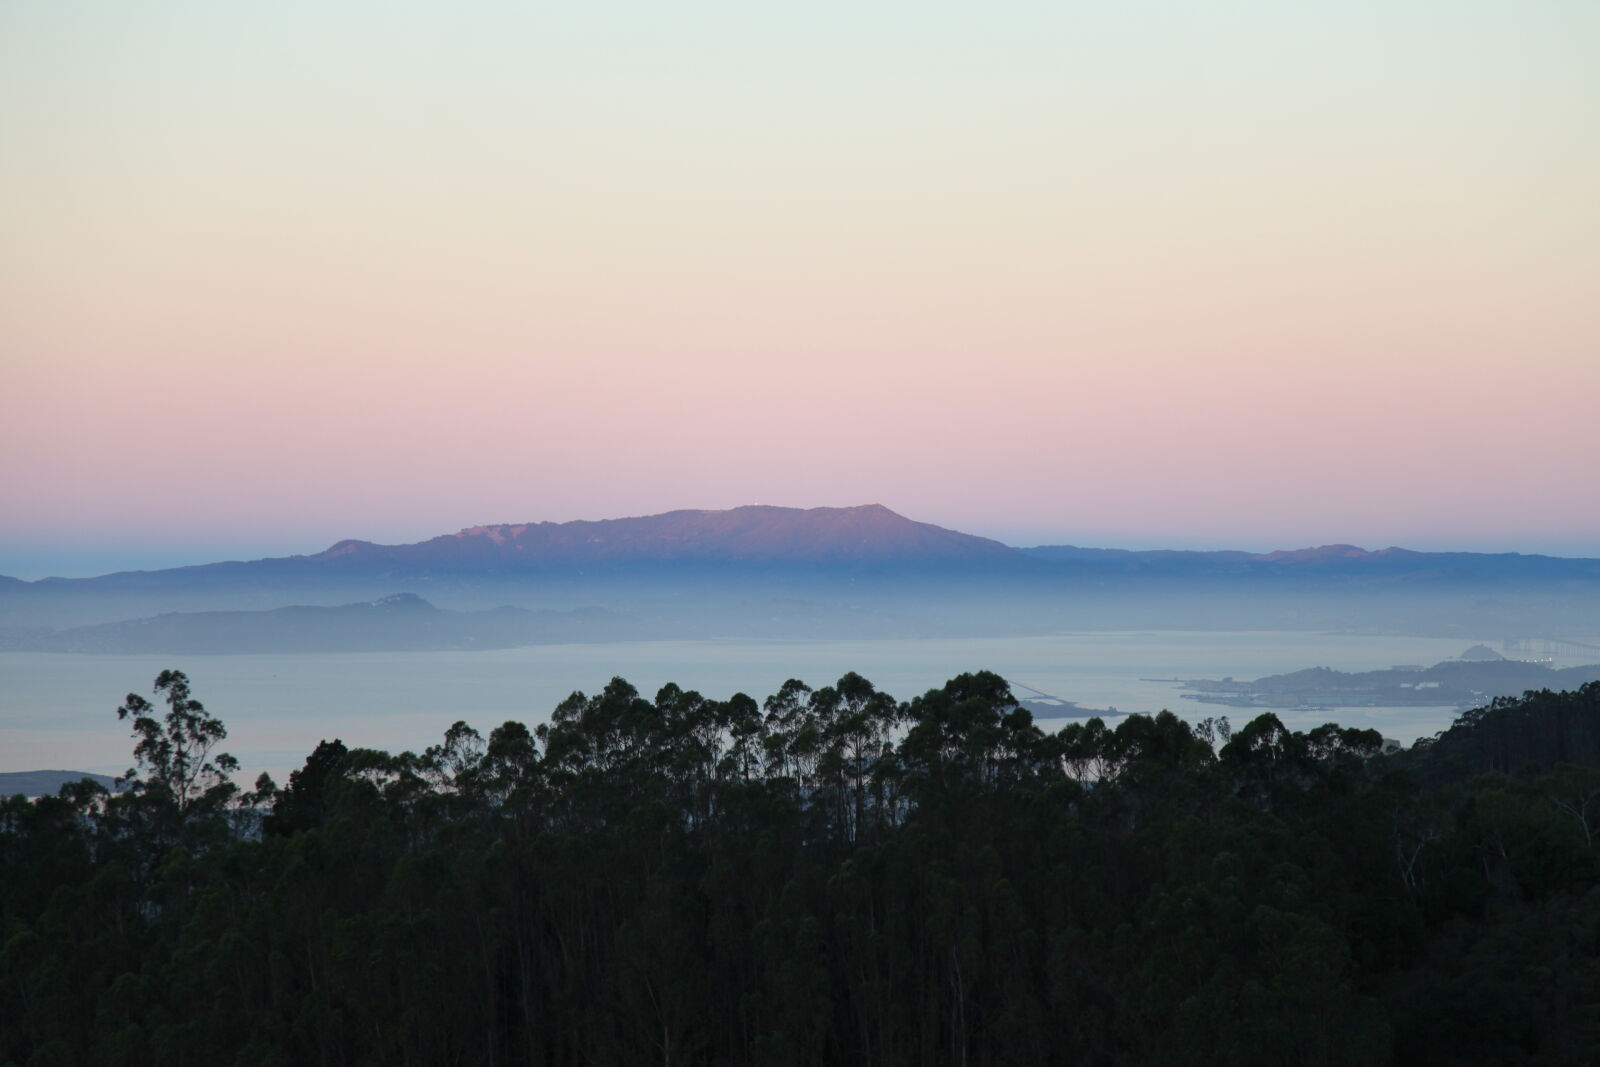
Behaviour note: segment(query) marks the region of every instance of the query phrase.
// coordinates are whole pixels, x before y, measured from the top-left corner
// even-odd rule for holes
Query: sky
[[[1118,3],[424,3],[5,0],[0,23],[0,573],[29,578],[319,550],[344,537],[403,543],[481,523],[616,517],[688,507],[883,504],[914,518],[1022,544],[1278,549],[1334,542],[1600,556],[1600,195],[1600,7],[1589,0]]]

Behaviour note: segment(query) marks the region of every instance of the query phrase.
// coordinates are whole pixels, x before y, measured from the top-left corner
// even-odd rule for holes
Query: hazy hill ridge
[[[907,518],[879,504],[807,509],[752,505],[723,510],[682,510],[632,518],[480,525],[415,543],[389,545],[354,539],[342,540],[320,553],[117,573],[78,579],[47,578],[27,583],[0,576],[0,594],[30,588],[90,585],[141,587],[221,581],[248,576],[276,580],[380,569],[394,572],[455,574],[541,567],[566,568],[589,565],[724,564],[854,566],[889,565],[991,567],[1008,572],[1237,579],[1254,578],[1309,580],[1362,576],[1420,581],[1461,580],[1565,580],[1600,584],[1600,560],[1510,553],[1424,552],[1394,547],[1371,551],[1343,544],[1270,552],[1112,549],[1057,545],[1022,548]]]
[[[29,797],[55,796],[63,785],[88,779],[110,791],[119,791],[115,776],[78,771],[49,769],[14,772],[0,772],[0,798],[18,795]]]
[[[1239,551],[1137,550],[1090,548],[1067,545],[1018,549],[1032,558],[1069,567],[1088,568],[1107,573],[1250,579],[1278,582],[1367,581],[1412,583],[1533,582],[1600,583],[1600,559],[1509,553],[1429,552],[1392,547],[1372,551],[1342,543],[1308,548],[1257,553]]]
[[[532,611],[509,606],[483,611],[465,612],[442,610],[412,593],[391,595],[374,601],[333,606],[298,605],[260,611],[171,612],[155,616],[46,632],[0,635],[0,649],[92,653],[285,653],[510,648],[556,641],[628,639],[642,634],[637,621],[596,607],[566,611]]]
[[[37,648],[58,641],[60,630],[178,613],[266,611],[293,606],[335,607],[370,602],[400,591],[415,592],[445,610],[480,610],[505,605],[558,612],[599,606],[644,622],[651,635],[910,636],[939,633],[1048,632],[1064,628],[1365,628],[1507,637],[1531,634],[1593,635],[1600,597],[1600,560],[1513,554],[1437,553],[1336,545],[1272,552],[1095,549],[1064,545],[1023,548],[914,520],[876,505],[803,509],[758,505],[604,520],[481,525],[407,545],[344,539],[320,553],[69,579],[0,582],[0,645]],[[405,647],[476,647],[510,640],[503,632],[468,639],[439,619],[397,641]],[[163,641],[199,639],[192,620],[140,625],[169,631]],[[592,639],[595,627],[541,627],[546,638]],[[234,618],[229,630],[240,635],[258,623]],[[343,622],[374,629],[353,612]],[[601,627],[614,635],[642,631]]]

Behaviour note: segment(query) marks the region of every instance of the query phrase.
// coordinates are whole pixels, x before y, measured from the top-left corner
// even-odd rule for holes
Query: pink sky
[[[1600,17],[1591,5],[1494,3],[1408,23],[1378,4],[1320,16],[1155,5],[1144,16],[1051,12],[1002,4],[979,20],[910,5],[861,16],[825,4],[781,24],[722,5],[691,5],[676,15],[495,15],[460,23],[330,4],[222,14],[212,4],[10,5],[0,17],[0,120],[9,162],[0,175],[0,574],[320,549],[340,537],[410,541],[478,522],[611,517],[686,507],[883,503],[913,517],[1021,543],[1284,548],[1332,541],[1600,555],[1600,421],[1600,197]]]

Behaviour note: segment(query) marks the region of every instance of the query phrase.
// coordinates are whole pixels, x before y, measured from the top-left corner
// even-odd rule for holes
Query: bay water
[[[1068,632],[1026,637],[932,640],[797,641],[680,641],[544,645],[497,651],[224,655],[117,655],[0,653],[0,771],[58,768],[116,774],[128,768],[133,740],[114,712],[129,691],[150,697],[153,679],[165,667],[186,671],[196,697],[229,728],[224,748],[241,760],[241,783],[266,770],[281,782],[323,738],[394,751],[436,744],[453,721],[464,720],[484,733],[508,719],[537,725],[573,691],[598,692],[614,676],[624,677],[649,699],[667,681],[721,700],[741,690],[761,701],[792,677],[818,688],[853,670],[900,699],[909,699],[965,671],[993,670],[1011,681],[1019,698],[1036,690],[1090,707],[1149,713],[1166,708],[1190,721],[1225,713],[1239,726],[1255,712],[1183,700],[1170,678],[1253,678],[1317,665],[1353,672],[1406,664],[1429,665],[1460,653],[1472,642],[1458,638],[1270,632]],[[1303,729],[1328,721],[1369,728],[1406,743],[1446,728],[1458,710],[1451,706],[1276,712],[1290,728]],[[1055,730],[1068,719],[1042,719],[1041,727]]]

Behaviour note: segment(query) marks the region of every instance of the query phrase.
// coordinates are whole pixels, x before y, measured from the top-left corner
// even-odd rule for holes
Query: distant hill
[[[416,594],[386,596],[376,601],[329,607],[299,605],[264,611],[172,613],[126,621],[11,636],[1,647],[29,651],[116,653],[190,653],[407,651],[510,648],[540,643],[619,640],[641,635],[637,620],[597,608],[557,612],[504,607],[481,612],[458,612],[439,609]]]
[[[222,562],[153,571],[122,572],[85,579],[0,580],[0,596],[21,591],[127,588],[134,591],[186,585],[224,585],[246,579],[269,586],[308,580],[335,581],[340,574],[506,575],[523,570],[572,573],[609,567],[803,565],[812,568],[967,568],[1030,578],[1083,576],[1288,581],[1562,581],[1600,588],[1600,560],[1514,554],[1432,553],[1393,548],[1370,551],[1346,544],[1270,552],[1100,549],[1066,545],[1013,548],[996,541],[909,519],[879,504],[852,507],[804,509],[754,505],[724,510],[682,510],[641,517],[559,523],[535,522],[473,526],[413,544],[387,545],[349,538],[313,555]]]
[[[539,522],[476,526],[413,544],[388,545],[348,539],[312,555],[226,561],[152,571],[128,571],[81,579],[49,578],[0,586],[0,627],[66,626],[177,611],[274,608],[303,604],[335,605],[374,599],[401,588],[433,596],[446,587],[454,597],[453,607],[484,607],[509,601],[492,590],[515,586],[522,605],[574,607],[602,601],[585,590],[609,584],[633,593],[645,585],[703,599],[707,590],[762,585],[761,595],[794,596],[797,582],[808,596],[817,582],[847,585],[862,578],[912,581],[953,576],[1000,577],[1048,572],[1050,568],[998,542],[907,519],[877,504],[858,507],[804,509],[752,506],[722,511],[678,511],[647,517],[560,523]]]
[[[30,797],[54,796],[64,784],[88,778],[112,791],[116,791],[116,779],[112,776],[78,771],[58,770],[35,770],[19,772],[0,772],[0,798],[21,795]]]
[[[754,505],[719,511],[683,510],[645,517],[559,523],[547,522],[477,526],[411,545],[381,545],[355,540],[343,541],[309,559],[326,562],[403,564],[444,569],[484,566],[513,567],[604,562],[679,561],[851,563],[957,562],[1014,560],[1018,553],[999,542],[911,520],[880,505],[802,509]]]
[[[1389,756],[1390,764],[1430,789],[1467,781],[1486,773],[1517,774],[1569,765],[1569,775],[1578,768],[1600,768],[1600,682],[1592,682],[1568,691],[1545,691],[1530,693],[1520,700],[1504,700],[1465,711],[1449,728],[1431,739],[1421,739],[1408,750]],[[1573,809],[1586,820],[1591,819],[1598,778],[1576,772],[1580,790]]]
[[[1271,584],[1440,585],[1523,583],[1562,583],[1590,587],[1600,584],[1600,559],[1554,557],[1513,553],[1422,552],[1393,547],[1370,551],[1355,546],[1340,544],[1256,554],[1234,551],[1125,550],[1082,548],[1075,546],[1042,546],[1018,550],[1038,560],[1118,574],[1259,581]]]
[[[1515,697],[1529,691],[1575,689],[1600,679],[1600,664],[1555,669],[1544,663],[1509,660],[1478,644],[1461,657],[1428,667],[1400,667],[1364,672],[1340,672],[1322,666],[1247,681],[1192,679],[1184,683],[1186,699],[1245,708],[1288,708],[1306,706],[1376,707],[1473,705],[1484,704],[1497,697]]]
[[[0,582],[0,647],[37,648],[70,639],[75,649],[130,648],[155,639],[189,648],[221,647],[206,629],[239,635],[257,626],[332,634],[339,641],[372,648],[352,635],[383,628],[356,607],[406,589],[444,608],[477,612],[509,605],[522,610],[568,612],[598,607],[648,623],[636,636],[843,636],[902,636],[926,634],[1044,633],[1065,628],[1360,629],[1486,637],[1552,635],[1592,640],[1600,595],[1600,560],[1506,554],[1434,553],[1337,545],[1273,552],[1094,549],[1067,545],[1021,548],[914,520],[876,504],[841,508],[743,507],[592,521],[478,525],[409,545],[345,540],[314,554],[111,574],[92,578]],[[577,619],[439,619],[428,621],[423,637],[388,638],[389,647],[503,647],[518,628],[547,634],[585,632]],[[303,613],[266,619],[167,617],[290,609]],[[345,617],[303,615],[312,608],[345,610]],[[593,632],[628,632],[613,620]],[[86,627],[116,623],[122,629],[87,633]]]

